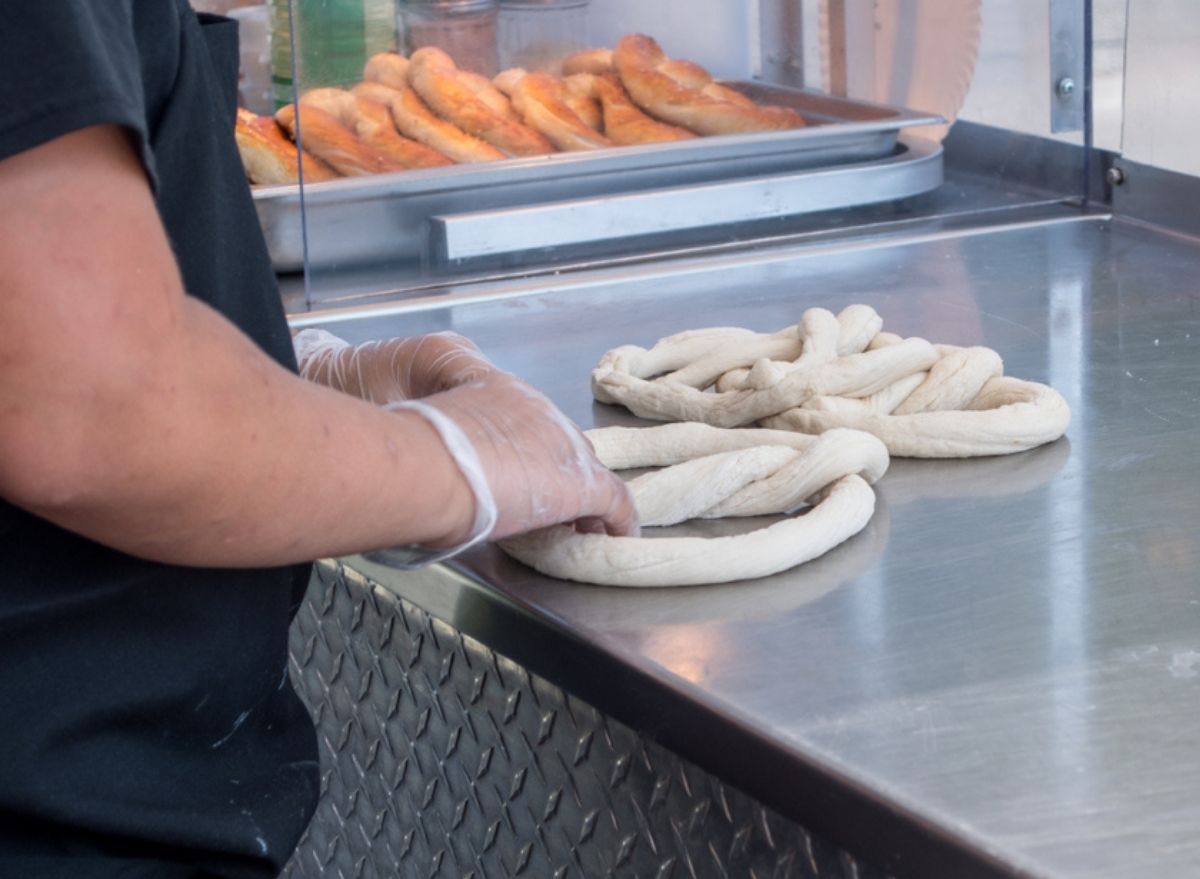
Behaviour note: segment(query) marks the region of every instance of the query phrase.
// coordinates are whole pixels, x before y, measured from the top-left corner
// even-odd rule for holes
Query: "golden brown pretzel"
[[[356,95],[358,114],[356,131],[367,144],[376,148],[410,168],[429,168],[453,165],[454,161],[435,149],[400,134],[395,126],[390,106],[373,101]]]
[[[480,100],[484,102],[491,109],[510,121],[519,122],[520,118],[506,94],[495,85],[486,77],[477,73],[459,69],[458,74],[458,80],[465,86]]]
[[[800,128],[805,124],[801,116],[790,108],[756,105],[731,98],[720,87],[714,95],[707,85],[713,81],[703,68],[671,61],[653,38],[639,33],[622,37],[613,53],[613,62],[623,84],[633,101],[655,117],[703,135],[716,135]]]
[[[611,49],[603,48],[595,48],[574,53],[563,60],[563,72],[564,76],[582,73],[593,74],[613,73],[613,53]]]
[[[517,83],[529,72],[525,68],[513,67],[502,71],[494,76],[491,83],[503,94],[511,99]]]
[[[542,133],[558,148],[567,151],[591,150],[611,146],[612,142],[583,121],[566,102],[566,88],[562,81],[550,74],[534,72],[519,78],[513,87],[512,98],[514,106],[527,124]]]
[[[355,133],[363,143],[406,168],[427,168],[451,165],[451,160],[435,150],[401,135],[395,127],[389,106],[340,89],[324,88],[306,92],[301,98],[302,104],[318,107],[336,118]]]
[[[358,176],[402,170],[404,166],[363,143],[355,134],[334,116],[318,107],[301,104],[298,109],[295,105],[288,104],[276,112],[276,121],[296,140],[296,118],[298,112],[300,125],[300,139],[305,149],[324,161],[345,176]]]
[[[240,155],[249,180],[253,184],[294,184],[300,181],[300,153],[295,144],[289,141],[274,119],[257,115],[243,108],[239,108],[235,128],[235,137]],[[303,157],[305,182],[313,182],[334,179],[339,175],[330,167],[305,151]]]
[[[336,88],[318,88],[303,93],[300,97],[300,104],[315,107],[338,120],[343,125],[353,131],[356,117],[356,98],[348,91]]]
[[[506,158],[505,154],[488,144],[468,134],[450,123],[438,118],[411,88],[391,89],[377,83],[369,82],[356,85],[351,93],[377,103],[386,104],[391,111],[394,122],[400,133],[439,152],[456,162],[467,163],[492,161]]]
[[[669,142],[693,139],[697,136],[686,129],[664,123],[652,118],[634,104],[616,76],[612,74],[598,75],[578,74],[569,78],[581,90],[587,84],[600,103],[603,115],[605,135],[616,145],[630,145]]]
[[[424,47],[414,52],[410,60],[409,79],[412,88],[435,113],[468,133],[485,141],[511,156],[532,156],[553,153],[555,148],[543,135],[525,125],[507,119],[477,97],[458,77],[458,69],[448,54],[434,47]]]
[[[711,75],[701,66],[691,61],[680,59],[671,59],[660,64],[658,69],[681,85],[699,90],[703,93],[712,97],[733,102],[742,106],[751,107],[756,106],[753,101],[739,92],[721,85],[712,79]]]
[[[603,132],[604,128],[603,110],[596,94],[589,74],[574,74],[564,78],[564,101],[583,122],[596,131]]]
[[[585,125],[597,132],[603,132],[603,116],[599,101],[592,87],[590,74],[575,74],[561,80],[564,87],[560,98]],[[512,98],[518,82],[529,73],[523,68],[511,68],[497,74],[492,81],[499,91]]]
[[[364,68],[363,77],[364,81],[378,83],[396,89],[401,89],[408,86],[409,60],[403,56],[393,52],[381,52],[368,59]]]

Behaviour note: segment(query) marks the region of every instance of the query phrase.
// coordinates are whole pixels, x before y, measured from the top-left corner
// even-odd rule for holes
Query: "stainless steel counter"
[[[535,295],[393,315],[380,312],[330,327],[350,340],[451,328],[474,338],[495,361],[539,386],[582,426],[635,422],[628,415],[590,400],[588,373],[605,349],[707,324],[775,329],[796,321],[805,307],[865,302],[878,309],[890,330],[956,344],[986,344],[1003,354],[1008,373],[1054,384],[1074,408],[1074,420],[1064,442],[1010,458],[940,462],[897,461],[879,487],[880,507],[869,529],[821,560],[764,581],[713,587],[633,592],[552,582],[485,548],[456,564],[462,576],[390,576],[395,588],[432,613],[516,658],[779,809],[899,873],[923,875],[1022,875],[1063,877],[1192,876],[1200,874],[1200,401],[1200,243],[1131,224],[1082,219],[1050,225],[856,245],[782,249],[694,264],[657,275],[646,265],[576,286],[547,284]],[[355,560],[377,578],[389,576],[372,562]]]

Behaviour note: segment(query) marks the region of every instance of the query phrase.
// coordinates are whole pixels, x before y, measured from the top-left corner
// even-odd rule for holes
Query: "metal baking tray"
[[[432,268],[456,261],[445,245],[444,228],[456,215],[653,191],[718,181],[768,177],[819,167],[868,162],[895,155],[899,130],[945,121],[937,115],[756,82],[724,82],[757,102],[796,108],[810,123],[806,128],[753,134],[704,137],[685,142],[624,147],[344,179],[315,184],[255,188],[254,199],[274,266],[279,273],[303,269],[306,249],[311,269],[337,269],[417,261]],[[788,214],[814,210],[798,203]]]

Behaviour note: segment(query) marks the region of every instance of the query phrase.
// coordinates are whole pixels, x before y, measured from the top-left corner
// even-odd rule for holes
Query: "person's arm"
[[[185,294],[144,174],[125,136],[115,127],[97,127],[72,134],[0,162],[0,496],[49,520],[129,553],[165,562],[211,566],[273,565],[399,544],[452,544],[469,533],[475,512],[474,495],[436,430],[416,412],[384,410],[296,377],[277,365],[213,309]],[[494,537],[554,522],[598,515],[613,534],[636,530],[636,516],[620,481],[593,462],[579,461],[575,438],[561,428],[561,458],[523,456],[523,443],[489,437],[487,411],[479,424],[464,420],[464,432],[478,449],[501,513]],[[428,401],[459,414],[472,399],[521,425],[521,414],[543,435],[559,416],[514,379],[498,373]],[[526,504],[529,487],[552,493],[551,503]],[[580,468],[572,479],[560,466],[567,458]]]

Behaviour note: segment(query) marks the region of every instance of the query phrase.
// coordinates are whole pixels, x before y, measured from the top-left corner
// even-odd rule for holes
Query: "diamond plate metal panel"
[[[634,879],[702,879],[706,877],[877,879],[883,875],[504,657],[337,562],[318,565],[305,603],[290,633],[292,681],[315,718],[321,750],[322,797],[316,814],[284,874],[289,879],[401,877],[460,879],[630,877]]]

